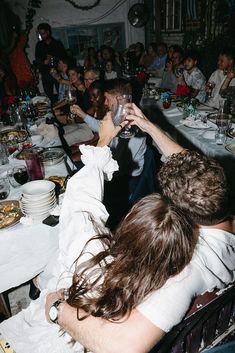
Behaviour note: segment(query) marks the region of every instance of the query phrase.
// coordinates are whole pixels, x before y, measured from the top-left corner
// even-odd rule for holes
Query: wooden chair
[[[212,345],[216,345],[231,334],[231,332],[235,332],[235,284],[233,283],[223,290],[216,290],[212,292],[207,292],[204,294],[197,297],[193,302],[191,307],[183,321],[177,325],[168,333],[162,339],[149,353],[196,353],[201,352]]]

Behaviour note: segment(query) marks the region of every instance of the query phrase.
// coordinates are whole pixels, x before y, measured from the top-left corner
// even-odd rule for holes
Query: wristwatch
[[[54,302],[49,311],[49,317],[52,322],[57,324],[58,322],[59,309],[59,305],[64,301],[62,300],[58,300]]]

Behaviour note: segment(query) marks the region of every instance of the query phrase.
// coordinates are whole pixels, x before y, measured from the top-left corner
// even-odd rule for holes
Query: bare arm
[[[178,153],[185,149],[182,147],[172,139],[164,132],[157,126],[151,122],[147,119],[139,108],[134,104],[131,104],[126,106],[129,108],[130,113],[131,114],[127,116],[127,120],[131,120],[130,124],[132,125],[136,125],[143,131],[149,134],[157,145],[164,155],[166,158],[174,153]]]
[[[235,78],[235,69],[233,69],[228,72],[226,77],[222,85],[220,90],[222,91],[223,90],[229,87],[230,83],[233,78]]]
[[[77,310],[65,302],[59,305],[59,311],[58,324],[77,341],[94,353],[118,353],[122,352],[129,353],[147,353],[156,342],[158,342],[165,333],[161,329],[154,325],[137,310],[133,310],[129,318],[125,321],[113,323],[101,318],[90,316],[84,320],[80,321],[77,320]],[[46,311],[46,315],[49,322],[48,311],[51,306],[58,298],[58,293],[52,293],[47,296]],[[83,315],[84,313],[81,309],[78,314]]]

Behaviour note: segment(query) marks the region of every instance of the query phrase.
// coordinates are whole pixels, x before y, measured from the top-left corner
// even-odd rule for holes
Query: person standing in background
[[[58,60],[58,58],[66,56],[66,52],[62,43],[52,37],[51,26],[47,23],[40,23],[37,28],[39,35],[41,39],[36,45],[35,52],[35,56],[36,60],[39,65],[39,69],[41,74],[43,87],[44,91],[53,103],[54,101],[54,95],[53,90],[55,86],[58,92],[58,82],[54,79],[50,73],[50,70]]]

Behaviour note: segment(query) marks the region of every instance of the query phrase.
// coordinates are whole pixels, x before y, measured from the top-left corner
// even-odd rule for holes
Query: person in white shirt
[[[164,166],[163,177],[168,173],[171,180],[172,200],[168,189],[164,190],[164,198],[156,194],[148,196],[134,206],[112,238],[103,227],[107,214],[101,203],[104,175],[109,176],[117,167],[111,156],[107,146],[110,140],[121,128],[113,126],[111,117],[107,115],[101,125],[99,147],[87,146],[82,148],[84,166],[69,182],[62,209],[59,252],[51,265],[47,288],[68,288],[73,273],[73,283],[66,295],[67,301],[63,301],[64,291],[57,291],[47,296],[45,311],[48,322],[44,319],[43,306],[48,290],[44,290],[38,300],[32,303],[29,308],[0,325],[0,331],[18,353],[45,352],[50,350],[50,353],[81,352],[83,346],[95,353],[113,353],[120,352],[147,353],[154,344],[169,330],[183,318],[194,296],[217,287],[222,288],[228,283],[234,281],[235,275],[234,257],[235,239],[229,221],[228,189],[222,168],[214,161],[195,152],[185,151],[177,144],[146,119],[138,108],[132,105],[132,114],[129,119],[152,136],[159,143],[159,147],[169,159]],[[195,198],[191,198],[190,211],[194,208],[204,225],[198,235],[198,227],[193,225],[190,212],[189,217],[174,204],[174,197],[180,184]],[[87,243],[82,254],[75,263],[76,250],[80,251],[89,238],[89,234],[100,234]],[[66,344],[72,336],[76,343],[73,345]],[[184,207],[188,196],[184,196],[183,201]],[[66,331],[65,335],[60,334],[59,329]],[[174,173],[180,180],[175,183]],[[190,174],[180,173],[181,168]]]
[[[212,73],[208,81],[207,86],[207,91],[212,93],[208,100],[207,104],[212,107],[219,108],[219,105],[221,96],[220,94],[222,90],[235,85],[235,67],[234,54],[229,50],[224,50],[219,54],[218,61],[218,69]]]
[[[186,85],[190,90],[190,96],[199,100],[199,102],[205,102],[206,98],[206,94],[205,87],[206,81],[205,77],[198,67],[197,68],[198,59],[198,55],[196,51],[192,50],[190,50],[185,54],[184,65],[184,69],[183,74],[178,76],[178,81],[180,85]]]
[[[105,65],[105,72],[104,76],[105,80],[108,80],[117,78],[117,72],[113,70],[113,64],[111,60],[108,60]]]

